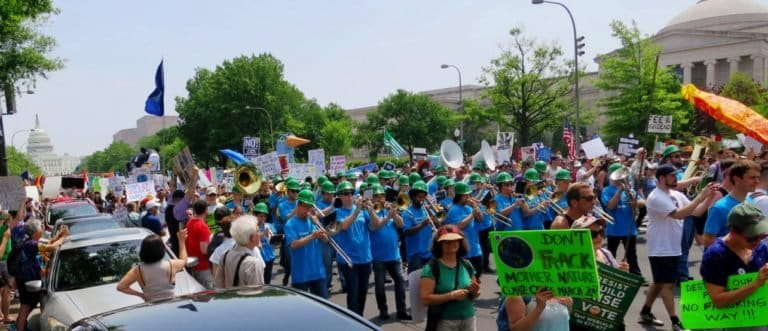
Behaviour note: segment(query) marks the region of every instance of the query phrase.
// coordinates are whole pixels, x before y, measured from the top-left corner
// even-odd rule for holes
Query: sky
[[[56,153],[84,156],[107,147],[119,129],[135,127],[136,120],[145,115],[143,108],[147,95],[154,89],[154,74],[159,61],[164,58],[166,94],[165,104],[166,114],[175,115],[175,97],[187,97],[185,85],[197,68],[213,68],[225,60],[242,55],[270,53],[283,62],[285,79],[322,105],[334,102],[347,109],[373,105],[398,89],[419,91],[458,86],[457,71],[441,69],[443,62],[460,68],[464,84],[477,84],[483,68],[510,44],[509,29],[520,27],[526,36],[544,43],[557,43],[568,54],[573,54],[572,29],[565,9],[552,4],[532,5],[529,0],[487,0],[475,1],[443,0],[342,0],[224,1],[180,0],[148,1],[54,0],[60,12],[43,27],[45,33],[54,37],[58,44],[51,54],[64,59],[66,67],[39,80],[35,92],[17,99],[18,114],[4,117],[6,143],[25,149],[28,132],[34,125],[35,114],[39,115],[41,127],[49,133]],[[626,22],[636,21],[642,32],[653,35],[677,14],[694,5],[697,0],[561,0],[573,13],[579,35],[585,36],[586,54],[580,61],[595,71],[594,57],[617,48],[619,43],[611,34],[609,23],[614,19]],[[768,0],[755,0],[767,6]]]

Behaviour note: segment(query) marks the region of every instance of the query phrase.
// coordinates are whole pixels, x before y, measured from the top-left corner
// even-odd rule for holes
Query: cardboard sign
[[[297,179],[299,182],[303,182],[306,177],[311,177],[314,181],[317,177],[316,169],[314,164],[304,163],[294,163],[289,165],[289,170],[288,175],[292,177]]]
[[[44,186],[43,187],[43,191],[42,198],[54,198],[58,197],[61,188],[62,178],[61,176],[55,176],[51,177],[46,177]]]
[[[761,153],[763,146],[760,142],[751,137],[745,135],[741,133],[737,134],[738,139],[745,148],[745,153],[749,153],[750,151],[756,154]]]
[[[396,165],[388,161],[384,163],[381,168],[383,170],[392,171],[396,169]]]
[[[149,195],[154,195],[154,182],[142,182],[138,183],[127,184],[125,187],[126,196],[128,202],[139,201],[143,199]]]
[[[26,197],[31,198],[36,201],[40,202],[40,195],[38,190],[36,186],[24,186]]]
[[[496,148],[499,149],[505,149],[512,150],[513,148],[514,136],[514,132],[497,132],[496,144]]]
[[[243,137],[243,141],[242,145],[243,153],[242,153],[246,158],[251,157],[255,157],[260,155],[260,137],[253,137],[247,136]]]
[[[642,277],[610,267],[602,263],[598,263],[598,273],[600,281],[600,300],[582,299],[574,299],[572,308],[571,323],[581,326],[583,329],[605,331],[622,329],[624,317],[643,282]]]
[[[585,151],[585,155],[588,159],[592,159],[597,158],[601,156],[609,154],[609,152],[602,140],[603,139],[599,138],[599,137],[583,143],[582,142],[581,147]]]
[[[188,146],[185,146],[180,153],[175,156],[172,161],[173,163],[173,171],[178,177],[184,185],[190,185],[196,171],[195,169],[195,164]]]
[[[342,172],[346,170],[346,163],[345,156],[343,155],[337,155],[335,156],[331,156],[330,159],[330,168],[329,170],[330,174],[335,176],[337,172]]]
[[[490,237],[501,291],[504,296],[531,296],[544,286],[553,291],[555,296],[563,296],[577,298],[600,299],[600,288],[591,236],[589,230],[534,230],[532,231],[515,231],[491,232]]]
[[[672,129],[672,115],[650,115],[648,123],[647,132],[652,133],[660,133],[667,134],[671,133]]]
[[[497,159],[499,163],[510,162],[511,158],[511,149],[505,149],[501,148],[503,149],[499,149],[496,151]]]
[[[129,183],[146,182],[151,180],[149,168],[134,168],[128,181]]]
[[[535,148],[532,146],[526,146],[528,147],[524,147],[520,148],[522,161],[528,161],[532,162],[535,161]]]
[[[617,152],[618,154],[628,156],[634,156],[639,145],[639,140],[629,137],[620,137]]]
[[[412,157],[413,155],[413,160],[419,161],[420,160],[427,160],[427,152],[426,148],[416,147],[414,147],[413,150]]]
[[[724,308],[715,308],[704,283],[701,279],[681,283],[681,298],[680,303],[682,324],[689,329],[714,329],[763,326],[768,325],[768,314],[765,314],[765,303],[768,298],[768,286],[762,286],[751,295],[738,303]],[[740,288],[747,285],[756,279],[757,273],[740,274],[728,277],[727,289],[731,290]]]
[[[278,159],[282,175],[283,174],[287,174],[289,171],[290,164],[290,160],[289,155],[283,154],[282,155],[278,155]]]
[[[152,180],[154,184],[155,190],[164,189],[168,188],[167,187],[165,176],[161,174],[153,174],[152,176]]]
[[[271,152],[266,154],[250,159],[258,169],[260,169],[263,176],[273,176],[281,174],[281,168],[277,153],[275,152]]]
[[[2,176],[0,179],[0,205],[3,209],[10,210],[14,210],[18,207],[20,202],[26,200],[27,196],[23,181],[19,176]]]
[[[123,186],[125,182],[125,178],[122,176],[115,176],[110,178],[109,179],[109,190],[114,194],[120,196],[122,196],[123,191]]]
[[[326,174],[326,166],[324,150],[322,149],[317,149],[313,150],[308,150],[308,163],[314,165],[318,176]]]

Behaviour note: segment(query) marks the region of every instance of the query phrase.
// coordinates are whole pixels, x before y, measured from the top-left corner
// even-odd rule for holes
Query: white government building
[[[80,164],[83,158],[65,154],[60,156],[55,154],[52,142],[46,131],[41,128],[38,118],[36,114],[35,124],[34,128],[30,130],[26,148],[28,157],[37,165],[46,176],[72,174]]]

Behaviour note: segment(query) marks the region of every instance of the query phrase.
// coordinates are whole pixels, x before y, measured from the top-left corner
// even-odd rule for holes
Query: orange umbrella
[[[708,114],[720,122],[742,133],[759,141],[764,144],[768,144],[768,120],[747,106],[738,101],[699,90],[692,84],[685,84],[682,89],[682,96],[698,109]]]

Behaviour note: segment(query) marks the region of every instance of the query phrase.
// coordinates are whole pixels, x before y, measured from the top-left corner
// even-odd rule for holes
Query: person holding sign
[[[456,194],[453,207],[449,210],[445,220],[445,224],[453,224],[463,231],[465,237],[468,243],[469,248],[467,254],[460,257],[466,258],[471,262],[475,272],[475,277],[479,279],[483,269],[483,257],[481,249],[480,238],[478,232],[484,228],[490,227],[491,224],[484,224],[484,215],[479,206],[479,202],[470,198],[471,191],[468,184],[460,182],[456,184],[455,190]]]
[[[716,238],[714,243],[707,248],[703,256],[700,271],[710,297],[715,307],[720,308],[739,303],[765,284],[768,279],[768,247],[763,241],[768,235],[768,219],[759,208],[750,203],[741,203],[734,207],[728,215],[728,234],[721,238]],[[758,272],[757,278],[747,285],[734,290],[727,290],[728,276],[751,272]]]

